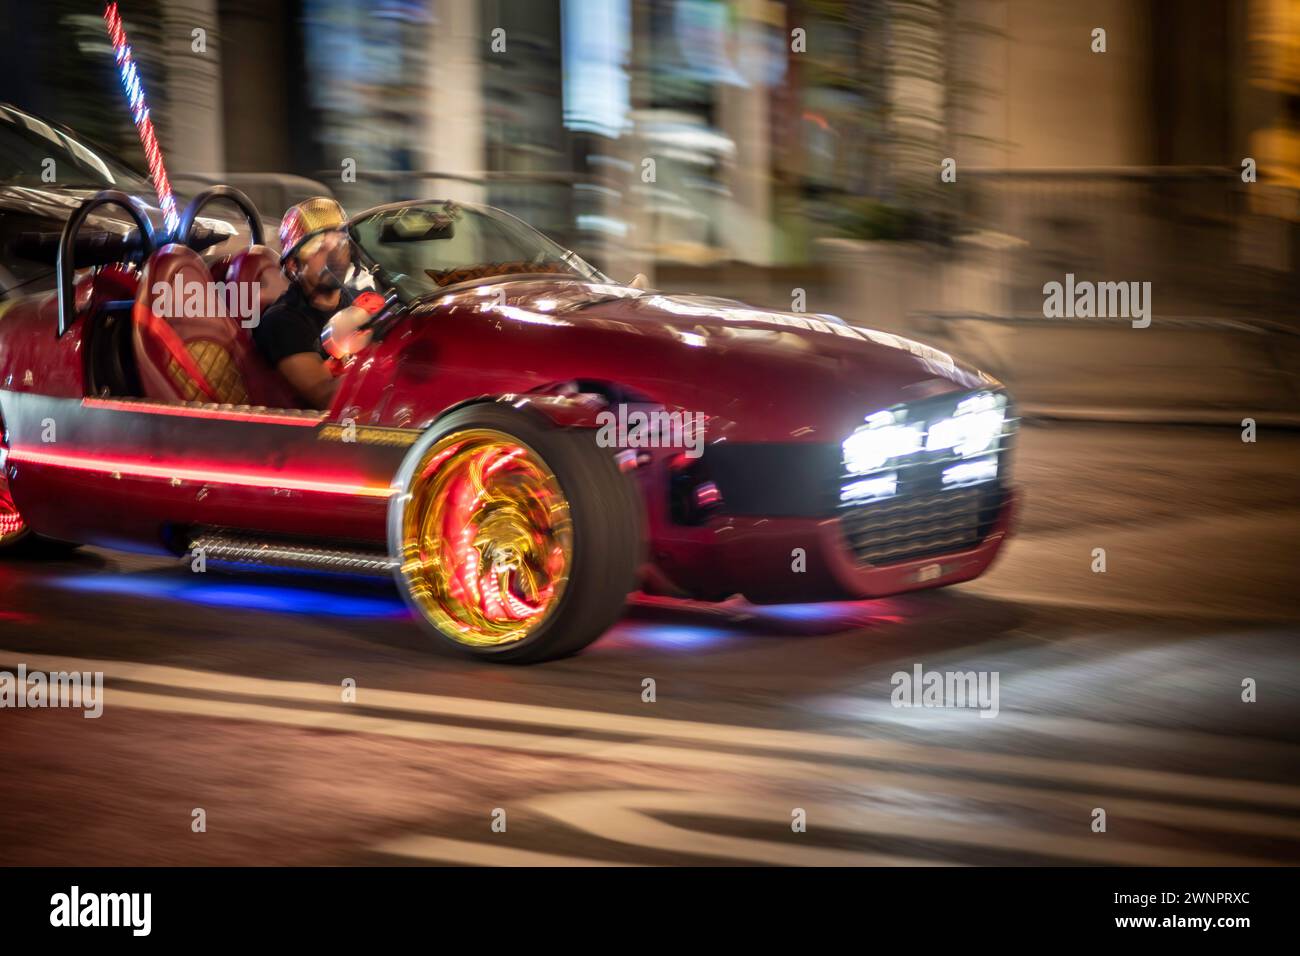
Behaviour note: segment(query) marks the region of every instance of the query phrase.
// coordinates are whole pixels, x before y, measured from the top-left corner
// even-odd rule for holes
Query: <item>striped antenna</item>
[[[122,84],[145,155],[150,176],[162,210],[167,233],[174,236],[179,224],[175,197],[168,178],[162,154],[146,100],[142,83],[125,32],[116,2],[109,2],[106,7],[104,17]]]

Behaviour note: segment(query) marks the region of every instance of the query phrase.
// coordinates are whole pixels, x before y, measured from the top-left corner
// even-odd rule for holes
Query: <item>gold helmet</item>
[[[347,218],[342,206],[332,198],[317,196],[305,200],[289,208],[282,219],[279,234],[282,250],[280,260],[282,264],[308,240],[313,237],[332,230],[341,230],[346,224]]]

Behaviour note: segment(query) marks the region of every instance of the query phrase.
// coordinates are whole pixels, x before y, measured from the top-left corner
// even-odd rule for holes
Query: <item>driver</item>
[[[311,408],[328,409],[339,381],[332,374],[320,340],[325,325],[342,304],[342,282],[351,260],[350,242],[346,228],[346,214],[339,203],[327,197],[312,197],[287,209],[279,230],[282,251],[281,267],[290,283],[288,290],[268,308],[251,334],[262,355],[282,375]]]

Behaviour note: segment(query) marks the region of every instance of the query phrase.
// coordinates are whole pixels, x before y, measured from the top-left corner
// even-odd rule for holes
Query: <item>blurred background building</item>
[[[664,284],[693,284],[788,300],[791,285],[825,287],[881,325],[908,311],[1014,314],[1041,309],[1043,283],[1066,273],[1154,283],[1167,313],[1293,317],[1300,250],[1300,0],[501,0],[125,0],[120,4],[174,177],[181,185],[221,176],[246,186],[271,214],[303,193],[325,187],[353,210],[381,201],[437,195],[483,200],[514,212],[623,279],[640,270]],[[5,1],[8,64],[0,77],[0,98],[61,121],[139,161],[140,151],[117,84],[97,2],[90,0]],[[1254,160],[1258,182],[1242,181],[1246,160]],[[955,181],[940,177],[944,159],[954,160]]]

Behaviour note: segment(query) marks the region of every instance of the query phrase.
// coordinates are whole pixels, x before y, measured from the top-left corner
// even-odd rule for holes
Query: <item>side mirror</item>
[[[637,273],[628,284],[629,287],[639,290],[644,291],[648,290],[649,286],[649,280],[643,273]]]

